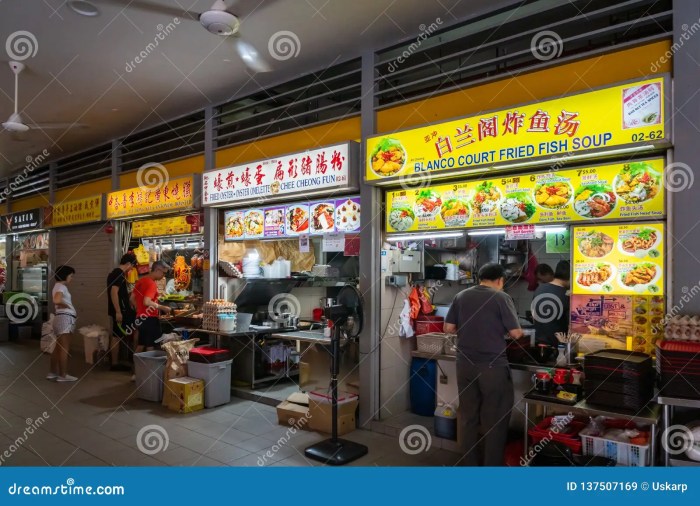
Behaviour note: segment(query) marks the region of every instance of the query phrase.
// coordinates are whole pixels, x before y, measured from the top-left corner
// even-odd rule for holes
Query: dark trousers
[[[458,360],[456,367],[459,392],[459,418],[464,456],[459,465],[476,466],[480,463],[479,454],[480,432],[483,432],[483,447],[484,453],[483,466],[504,466],[504,456],[507,440],[510,417],[514,401],[514,392],[510,368],[506,366],[494,366],[470,364],[467,360]]]

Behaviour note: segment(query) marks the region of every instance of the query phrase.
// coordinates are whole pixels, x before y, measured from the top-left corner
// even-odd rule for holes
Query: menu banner
[[[151,220],[135,221],[132,225],[132,238],[156,237],[172,235],[192,234],[200,232],[200,216],[194,213],[193,215],[179,216]]]
[[[15,233],[28,231],[43,228],[44,224],[43,207],[29,210],[18,212],[3,216],[0,225],[0,233]]]
[[[355,162],[360,146],[356,143],[352,142],[269,159],[207,172],[203,176],[203,205],[216,205],[230,203],[242,204],[255,202],[259,205],[267,201],[272,201],[300,194],[316,194],[333,190],[349,189],[354,190],[358,189],[358,184],[351,176],[350,166]]]
[[[321,235],[359,231],[361,210],[360,199],[357,195],[338,199],[327,199],[310,202],[302,202],[279,206],[241,210],[233,210],[225,213],[225,241],[295,237],[306,235]]]
[[[626,343],[627,339],[631,338],[632,351],[649,353],[653,351],[655,342],[662,337],[661,325],[664,319],[665,312],[665,298],[661,295],[636,295],[632,296],[618,295],[572,295],[571,300],[571,318],[570,331],[578,333],[605,336],[615,339],[622,343]]]
[[[367,164],[365,174],[365,181],[379,183],[417,174],[436,173],[500,165],[511,165],[524,160],[550,160],[578,153],[637,145],[669,145],[670,134],[665,127],[667,113],[665,100],[666,82],[664,77],[654,78],[488,113],[415,129],[372,137],[366,140]]]
[[[658,222],[599,226],[573,227],[573,240],[574,244],[572,290],[574,294],[642,294],[664,295],[664,223]]]
[[[103,197],[101,195],[91,197],[62,202],[51,207],[45,208],[45,217],[44,222],[46,227],[59,227],[90,223],[101,221],[103,216],[102,207]]]
[[[170,180],[156,186],[145,185],[134,188],[112,192],[107,195],[107,219],[120,218],[192,209],[194,205],[193,194],[193,177],[188,177]]]
[[[663,184],[665,162],[662,158],[621,164],[603,165],[562,171],[507,177],[496,179],[446,184],[425,188],[387,192],[387,232],[421,231],[471,227],[486,227],[528,224],[546,224],[616,219],[661,218],[665,213]]]

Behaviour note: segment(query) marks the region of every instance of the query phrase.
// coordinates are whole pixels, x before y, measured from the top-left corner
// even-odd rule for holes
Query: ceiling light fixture
[[[449,238],[460,237],[465,234],[462,232],[448,232],[444,233],[422,234],[410,234],[391,236],[386,237],[387,242],[411,241],[420,240],[427,240],[445,238]]]
[[[90,17],[94,17],[100,14],[99,8],[90,2],[83,0],[71,0],[67,2],[69,8],[78,14],[83,16]]]

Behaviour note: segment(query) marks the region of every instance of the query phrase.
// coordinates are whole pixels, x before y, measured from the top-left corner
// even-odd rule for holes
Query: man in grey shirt
[[[461,464],[471,466],[479,465],[478,448],[480,428],[483,428],[484,452],[483,462],[485,466],[503,466],[510,418],[514,400],[513,384],[506,354],[506,334],[516,339],[523,335],[512,299],[503,290],[505,279],[504,268],[497,264],[486,264],[479,271],[480,284],[461,292],[455,297],[445,320],[444,332],[457,335],[457,353],[456,366],[459,395],[459,417],[463,448],[465,453]]]

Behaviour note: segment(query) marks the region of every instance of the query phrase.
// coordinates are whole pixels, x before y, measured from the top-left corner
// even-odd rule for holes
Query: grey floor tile
[[[198,456],[196,459],[188,463],[188,460],[176,465],[182,467],[223,467],[227,465],[223,463],[205,456]]]
[[[130,448],[125,448],[124,450],[115,453],[105,460],[107,465],[120,466],[157,466],[164,465],[152,457],[141,452]]]
[[[273,444],[272,440],[262,437],[254,437],[252,438],[235,444],[235,446],[239,447],[250,452],[257,452],[264,449],[269,448]]]
[[[230,462],[229,461],[228,465],[234,467],[266,467],[272,465],[277,461],[265,460],[262,456],[255,453],[252,453],[247,456]]]
[[[47,465],[45,461],[35,454],[27,450],[21,449],[11,454],[9,458],[4,458],[3,466],[7,467],[22,466],[39,466],[43,467]]]
[[[174,439],[171,439],[177,444],[201,454],[216,450],[230,446],[222,441],[206,436],[194,433],[189,435],[186,437]]]
[[[223,463],[227,463],[247,456],[251,454],[251,452],[235,446],[231,446],[226,448],[222,448],[215,451],[205,453],[204,456],[218,461]]]
[[[178,446],[170,447],[165,451],[153,455],[153,458],[165,465],[171,465],[169,466],[177,465],[182,462],[189,461],[191,462],[201,455],[198,453],[186,448]]]

